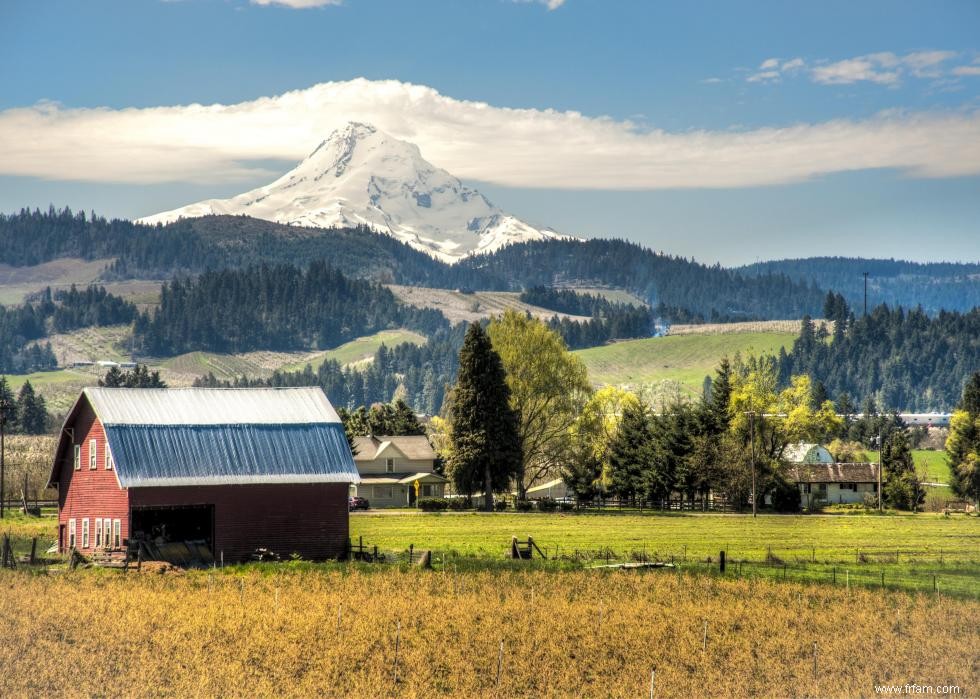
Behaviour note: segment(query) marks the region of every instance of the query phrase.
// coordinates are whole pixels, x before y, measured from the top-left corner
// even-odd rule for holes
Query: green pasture
[[[426,339],[423,335],[407,330],[400,329],[382,331],[373,335],[358,338],[333,349],[325,351],[305,360],[288,364],[282,367],[282,371],[302,371],[308,363],[315,368],[328,360],[334,360],[343,365],[352,364],[372,358],[382,344],[390,348],[403,343],[410,343],[418,345],[424,344]]]

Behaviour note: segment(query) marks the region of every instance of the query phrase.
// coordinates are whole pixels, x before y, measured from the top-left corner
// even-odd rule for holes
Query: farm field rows
[[[178,574],[74,572],[54,577],[0,572],[5,595],[0,596],[0,696],[92,695],[127,696],[135,691],[180,696],[592,696],[647,697],[652,681],[656,696],[874,696],[874,685],[937,684],[958,686],[963,697],[977,694],[980,602],[946,597],[685,575],[662,571],[508,571],[459,573],[341,565],[317,567],[285,564]]]
[[[679,382],[690,398],[701,396],[703,377],[712,375],[723,355],[731,357],[737,352],[748,354],[778,353],[780,347],[791,347],[796,334],[787,332],[747,332],[738,334],[680,335],[617,342],[607,345],[574,352],[586,365],[593,384],[634,385],[653,383],[667,380]]]

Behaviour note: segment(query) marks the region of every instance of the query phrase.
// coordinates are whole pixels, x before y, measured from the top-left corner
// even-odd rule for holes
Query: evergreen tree
[[[481,485],[484,495],[484,510],[493,511],[493,493],[508,489],[512,478],[519,472],[521,464],[521,446],[519,438],[517,417],[509,404],[510,394],[500,358],[494,350],[484,329],[477,322],[469,325],[459,357],[459,372],[453,392],[450,420],[450,436],[451,452],[449,462],[452,477],[458,491],[470,495]]]
[[[46,430],[48,418],[45,401],[43,397],[36,394],[30,382],[26,381],[19,392],[17,400],[17,422],[19,431],[25,434],[34,435],[43,434]]]
[[[883,472],[883,501],[890,507],[915,511],[924,499],[924,492],[920,485],[915,472],[913,459],[907,433],[902,430],[894,430],[882,446],[881,461]]]
[[[636,402],[626,404],[618,429],[609,446],[609,491],[622,500],[635,501],[643,486],[644,474],[651,460],[657,456],[650,431],[650,418],[646,405]]]
[[[951,489],[960,497],[969,498],[980,505],[980,372],[974,372],[967,381],[957,409],[952,415],[949,433],[946,444],[947,459],[950,467],[951,477]]]

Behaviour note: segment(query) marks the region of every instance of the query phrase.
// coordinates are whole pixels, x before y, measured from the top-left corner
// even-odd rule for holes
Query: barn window
[[[105,470],[114,470],[114,461],[107,444],[105,451]]]
[[[394,458],[386,458],[386,473],[394,473],[395,460]]]
[[[81,462],[81,449],[80,445],[74,445],[73,462],[75,470],[80,470]]]
[[[121,545],[121,523],[120,519],[114,519],[113,522],[113,546],[118,549]]]
[[[101,548],[103,539],[102,538],[103,530],[102,528],[103,522],[102,518],[95,518],[95,548]]]
[[[103,545],[107,548],[112,547],[112,520],[109,518],[104,518],[103,523],[104,534],[103,535]]]
[[[82,518],[82,548],[89,548],[89,518]]]
[[[68,546],[70,549],[76,547],[76,520],[73,518],[68,520],[68,535],[69,537]]]
[[[89,466],[90,470],[95,470],[97,467],[97,439],[91,439],[89,443]]]

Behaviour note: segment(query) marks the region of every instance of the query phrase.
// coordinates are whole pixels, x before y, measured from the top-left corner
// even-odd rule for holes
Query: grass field
[[[977,696],[980,602],[946,597],[681,575],[669,572],[561,571],[436,572],[394,567],[275,565],[163,575],[79,571],[54,577],[0,571],[4,594],[0,596],[0,696],[337,696],[634,697],[655,696],[874,696],[874,684],[936,683],[958,686],[962,696]]]
[[[13,305],[22,303],[28,295],[38,292],[49,286],[53,289],[68,288],[71,284],[86,285],[97,280],[107,265],[111,263],[112,259],[85,260],[70,258],[64,258],[43,263],[39,265],[23,267],[16,267],[0,264],[0,304]]]
[[[736,353],[749,354],[778,353],[780,347],[790,347],[795,337],[794,333],[758,332],[748,332],[736,334],[682,335],[617,342],[604,346],[574,352],[586,364],[590,379],[595,384],[636,385],[676,380],[690,396],[701,396],[703,377],[712,376],[721,358],[726,355],[730,357]]]
[[[918,476],[922,480],[935,483],[950,483],[950,471],[945,451],[925,450],[912,450],[913,459]],[[869,450],[865,452],[869,461],[876,463],[879,457],[878,452]]]
[[[503,314],[504,310],[513,309],[522,313],[526,312],[537,318],[548,319],[555,315],[563,316],[567,315],[521,302],[517,292],[480,292],[466,293],[453,290],[424,288],[396,285],[387,285],[402,303],[422,308],[433,308],[439,310],[453,323],[464,321],[470,322]],[[576,320],[589,320],[581,316],[566,316]]]
[[[424,336],[409,330],[400,329],[383,331],[372,335],[359,338],[333,349],[318,353],[312,354],[304,360],[284,365],[281,370],[288,371],[299,371],[304,369],[307,364],[311,364],[315,369],[326,360],[334,360],[342,365],[355,364],[372,358],[382,344],[390,348],[403,343],[410,343],[418,345],[424,344],[426,340]]]

